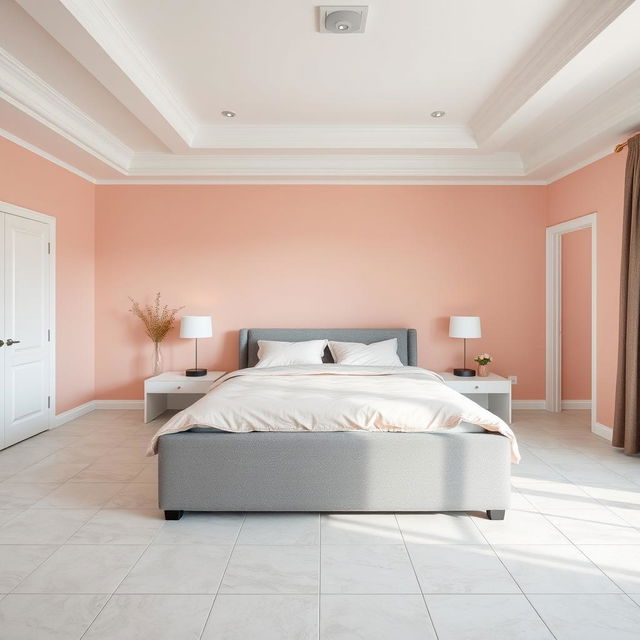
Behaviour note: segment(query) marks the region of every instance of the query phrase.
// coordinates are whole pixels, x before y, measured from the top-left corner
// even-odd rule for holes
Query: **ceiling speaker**
[[[320,8],[320,32],[341,34],[354,33],[363,33],[365,28],[367,14],[368,10],[368,6],[324,6]]]

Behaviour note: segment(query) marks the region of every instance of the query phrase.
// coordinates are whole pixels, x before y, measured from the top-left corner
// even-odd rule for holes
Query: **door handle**
[[[11,346],[11,345],[20,343],[20,340],[14,340],[10,338],[6,341],[7,346]]]

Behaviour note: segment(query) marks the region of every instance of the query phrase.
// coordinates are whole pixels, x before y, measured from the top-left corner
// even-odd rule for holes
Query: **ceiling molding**
[[[579,162],[567,167],[560,171],[551,175],[550,177],[546,179],[545,184],[550,185],[559,180],[611,154],[613,150],[611,145],[607,145],[592,155],[583,159]]]
[[[132,186],[139,185],[217,185],[221,186],[246,185],[336,185],[357,186],[378,185],[401,186],[444,186],[448,185],[467,186],[544,186],[549,183],[544,180],[516,179],[511,180],[485,179],[468,179],[464,178],[452,179],[423,178],[405,179],[388,179],[376,178],[366,179],[342,178],[336,177],[331,179],[315,178],[281,178],[275,177],[267,179],[261,178],[214,178],[186,179],[169,178],[161,179],[96,180],[96,185],[128,185]]]
[[[222,149],[477,149],[478,145],[470,128],[462,126],[338,126],[316,125],[302,126],[270,125],[230,125],[199,126],[192,144],[192,148]]]
[[[21,147],[66,170],[93,184],[97,184],[99,181],[72,165],[59,159],[59,158],[28,142],[3,129],[0,129],[0,136]]]
[[[367,154],[262,154],[177,155],[150,153],[137,153],[127,173],[130,177],[157,176],[187,176],[192,177],[205,176],[263,178],[274,176],[281,177],[329,177],[341,179],[346,177],[419,178],[434,177],[524,177],[523,164],[518,153],[481,154],[470,156],[465,155]]]
[[[471,126],[480,144],[486,141],[493,135],[535,94],[558,72],[614,20],[630,6],[634,0],[580,0],[580,2],[572,3],[556,23],[513,70],[480,108],[472,119]]]
[[[640,70],[634,72],[589,103],[569,118],[559,123],[543,137],[549,141],[542,146],[524,150],[522,156],[527,175],[585,145],[585,141],[597,140],[602,135],[617,137],[620,131],[637,126],[638,115],[640,111]],[[608,149],[614,148],[612,143]],[[588,157],[593,156],[589,152]]]
[[[133,151],[107,130],[87,115],[71,102],[6,51],[0,48],[0,97],[82,149],[118,171],[126,171],[134,155]]]
[[[162,116],[189,147],[197,131],[196,123],[186,108],[170,90],[166,81],[159,73],[146,56],[134,38],[118,19],[109,6],[104,0],[59,0],[65,7]]]

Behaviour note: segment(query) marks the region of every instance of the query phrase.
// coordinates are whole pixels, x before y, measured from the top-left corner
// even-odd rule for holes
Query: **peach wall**
[[[591,396],[591,229],[583,229],[565,234],[561,237],[562,247],[562,367],[561,396],[562,400],[589,400]]]
[[[57,412],[61,412],[93,399],[95,395],[94,321],[94,185],[68,171],[5,139],[0,137],[0,200],[56,217],[57,239],[56,290],[57,341],[56,348],[57,398]]]
[[[211,369],[237,368],[237,330],[249,326],[417,327],[419,337],[419,364],[438,371],[460,365],[462,343],[447,337],[448,315],[478,314],[483,320],[483,338],[469,342],[471,354],[487,351],[495,356],[495,372],[519,377],[515,398],[544,398],[544,229],[546,209],[546,187],[520,186],[109,186],[96,187],[96,387],[98,399],[141,399],[143,379],[150,374],[151,346],[136,318],[127,313],[129,295],[146,302],[159,290],[170,305],[186,305],[185,314],[212,314],[215,325],[215,338],[200,342],[203,363]],[[177,339],[175,330],[164,345],[166,368],[179,370],[192,365],[193,342]]]
[[[548,187],[549,202],[547,224],[552,225],[593,212],[598,213],[597,262],[597,374],[598,378],[597,401],[597,421],[607,426],[613,426],[617,356],[619,291],[624,177],[626,152],[609,155],[555,182]]]

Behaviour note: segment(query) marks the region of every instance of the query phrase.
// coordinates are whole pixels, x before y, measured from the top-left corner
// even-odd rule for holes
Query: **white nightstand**
[[[440,373],[448,386],[468,397],[484,408],[489,410],[509,425],[511,421],[511,381],[496,374],[490,374],[485,377],[466,377],[456,376],[449,372]]]
[[[209,371],[205,376],[195,377],[188,377],[180,372],[166,372],[145,380],[144,391],[144,422],[149,423],[168,409],[184,409],[204,395],[215,381],[226,373],[219,371]]]

